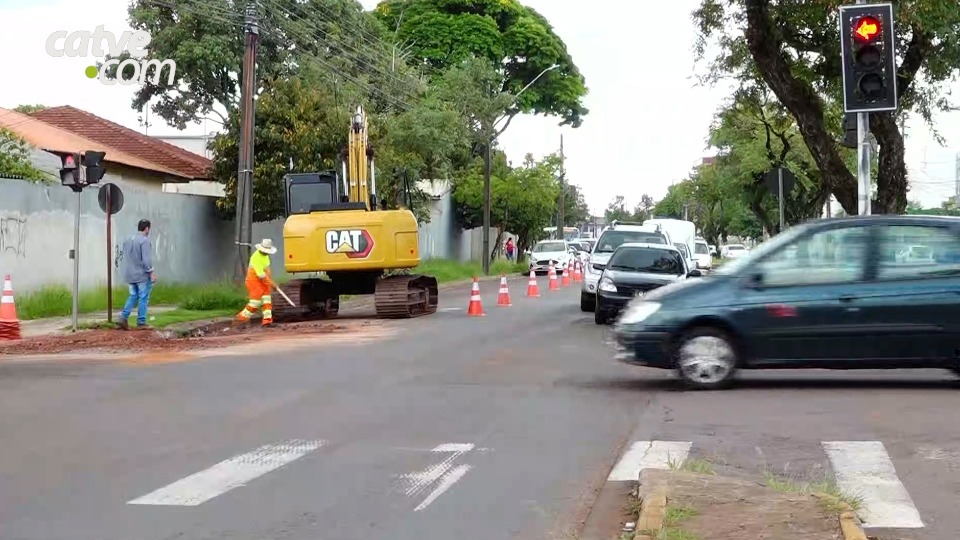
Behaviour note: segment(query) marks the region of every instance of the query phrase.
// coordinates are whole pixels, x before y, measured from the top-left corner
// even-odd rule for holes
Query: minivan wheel
[[[690,387],[696,389],[708,390],[721,388],[729,384],[737,370],[738,356],[736,349],[729,335],[722,331],[712,328],[702,327],[693,329],[682,336],[676,350],[677,371],[682,380]]]
[[[595,316],[595,323],[598,325],[606,325],[609,321],[609,320],[606,314],[598,309],[594,312]]]
[[[582,312],[593,312],[595,309],[596,299],[585,293],[581,291],[580,302],[580,308]]]

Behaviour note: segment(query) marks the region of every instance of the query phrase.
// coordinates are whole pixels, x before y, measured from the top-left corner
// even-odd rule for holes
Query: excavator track
[[[282,290],[297,307],[292,306],[278,294],[274,295],[273,304],[273,313],[275,322],[290,322],[332,318],[337,316],[339,305],[339,297],[330,298],[321,304],[311,305],[312,297],[317,296],[310,291],[323,282],[317,279],[297,279],[288,282],[282,286]]]
[[[431,314],[437,311],[439,296],[437,279],[431,276],[419,275],[396,275],[381,278],[377,283],[375,294],[376,313],[379,318],[387,318],[391,319],[410,318]]]

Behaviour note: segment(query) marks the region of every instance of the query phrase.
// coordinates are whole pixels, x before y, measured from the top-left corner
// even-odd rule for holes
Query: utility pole
[[[565,191],[566,187],[565,178],[565,159],[563,133],[560,136],[560,189],[559,206],[557,230],[558,239],[564,239],[565,213]]]
[[[255,0],[250,0],[247,5],[245,20],[245,46],[242,70],[241,93],[241,139],[239,145],[239,157],[237,183],[237,200],[236,209],[238,260],[236,278],[242,281],[252,245],[252,201],[253,183],[255,110],[254,99],[256,75],[256,62],[259,33],[256,4]]]
[[[484,275],[490,275],[490,259],[491,255],[490,240],[491,216],[491,202],[492,196],[491,191],[491,149],[493,142],[492,125],[487,125],[485,129],[484,172],[483,224],[482,237],[482,246],[483,250],[482,259]]]

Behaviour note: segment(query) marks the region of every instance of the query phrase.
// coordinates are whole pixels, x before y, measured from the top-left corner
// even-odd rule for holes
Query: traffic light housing
[[[856,113],[845,113],[843,119],[843,125],[844,137],[841,141],[841,144],[846,147],[854,149],[858,147],[858,121]]]
[[[86,184],[98,184],[106,172],[103,161],[106,154],[105,152],[86,150],[84,158],[84,164],[86,171]]]
[[[843,74],[844,108],[846,113],[893,111],[897,109],[898,103],[896,80],[895,31],[892,4],[860,4],[840,7],[840,31]]]
[[[82,185],[82,180],[80,171],[81,153],[69,153],[61,155],[61,167],[59,171],[62,185],[75,189],[79,189]]]

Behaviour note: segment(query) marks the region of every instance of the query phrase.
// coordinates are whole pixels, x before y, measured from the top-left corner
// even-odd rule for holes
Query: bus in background
[[[581,236],[580,230],[575,227],[564,227],[564,240],[569,242],[579,240]],[[555,239],[556,235],[557,227],[547,227],[542,230],[548,234],[548,238]]]

